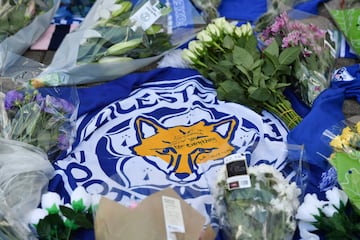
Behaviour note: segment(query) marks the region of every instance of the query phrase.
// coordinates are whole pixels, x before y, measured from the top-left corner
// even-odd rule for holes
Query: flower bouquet
[[[302,50],[299,53],[297,60],[292,63],[293,67],[289,79],[295,91],[307,105],[311,106],[313,102],[320,93],[329,86],[331,75],[335,61],[335,43],[330,39],[329,30],[324,30],[314,24],[315,20],[309,20],[311,23],[304,23],[305,20],[291,19],[286,11],[284,11],[276,17],[272,23],[259,33],[259,37],[265,47],[270,45],[275,40],[281,49],[297,46]]]
[[[0,53],[4,51],[9,51],[17,54],[21,54],[44,33],[46,29],[51,22],[52,18],[55,14],[61,0],[19,0],[21,1],[13,0],[0,0]]]
[[[54,169],[51,163],[61,153],[71,145],[75,134],[75,116],[76,118],[78,100],[75,89],[70,90],[60,89],[35,89],[27,87],[22,87],[5,92],[7,93],[0,92],[0,172],[1,176],[0,187],[0,198],[2,201],[0,208],[0,213],[7,213],[3,216],[0,216],[4,225],[0,225],[0,232],[10,238],[9,233],[14,232],[21,235],[16,235],[16,239],[26,239],[32,234],[24,222],[24,216],[31,210],[36,207],[39,203],[42,192],[47,188],[49,180],[53,177]]]
[[[195,33],[199,31],[205,23],[190,1],[182,0],[165,4],[157,0],[142,0],[134,4],[130,1],[97,0],[82,23],[76,30],[66,36],[48,68],[31,82],[37,86],[42,85],[55,85],[79,84],[112,80],[151,64],[162,57],[166,52],[179,46],[193,37]],[[47,75],[55,74],[59,72],[66,72],[70,77],[67,82],[52,82],[47,80]]]
[[[82,186],[78,186],[72,193],[70,197],[70,203],[64,203],[59,194],[55,192],[48,192],[43,194],[41,198],[41,207],[35,208],[31,211],[30,211],[26,217],[28,223],[31,227],[36,237],[41,240],[43,239],[66,240],[73,239],[73,238],[79,230],[89,229],[93,229],[94,219],[93,213],[96,209],[100,200],[100,195],[94,195],[87,192]]]
[[[360,155],[360,122],[357,122],[353,127],[343,122],[330,129],[326,130],[323,135],[323,136],[331,141],[329,143],[333,151],[329,158],[329,163],[333,166],[336,171],[337,181],[342,189],[348,196],[351,203],[356,211],[360,214],[360,188],[359,184],[360,178],[360,161],[359,163]]]
[[[333,187],[325,192],[326,198],[325,200],[319,200],[315,193],[311,194],[311,193],[306,194],[304,201],[297,210],[296,217],[298,221],[299,232],[301,239],[307,239],[318,240],[323,239],[320,237],[325,237],[325,239],[333,240],[342,239],[347,240],[360,239],[360,228],[359,223],[360,219],[360,215],[354,211],[350,203],[349,203],[347,194],[337,187]]]
[[[214,206],[216,214],[219,220],[220,228],[225,235],[226,239],[291,239],[296,229],[296,223],[294,217],[299,204],[298,196],[300,195],[300,190],[295,183],[289,183],[279,171],[272,166],[264,164],[247,167],[245,158],[235,154],[227,157],[224,160],[225,165],[220,173],[214,193],[215,201]]]
[[[292,70],[292,65],[297,59],[301,49],[297,46],[281,49],[275,40],[271,44],[261,51],[258,48],[258,43],[250,24],[244,24],[237,27],[223,18],[217,18],[203,30],[197,34],[197,39],[190,42],[187,49],[184,49],[182,55],[183,59],[207,78],[213,82],[219,99],[239,103],[249,107],[255,111],[260,112],[265,109],[275,114],[284,121],[287,126],[292,129],[301,121],[301,117],[293,110],[290,103],[285,97],[283,93],[286,87],[290,85],[288,78],[291,74]]]

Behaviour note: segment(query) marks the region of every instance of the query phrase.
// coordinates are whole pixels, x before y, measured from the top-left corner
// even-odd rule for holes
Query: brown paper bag
[[[201,234],[203,239],[214,239],[215,235],[211,227],[207,227],[205,232],[203,232],[205,221],[205,217],[203,216],[182,199],[174,190],[168,188],[149,196],[139,203],[137,207],[132,209],[124,206],[116,202],[103,197],[100,201],[99,206],[96,212],[95,221],[95,234],[96,240],[118,240],[122,239],[131,240],[166,240],[167,236],[162,199],[163,196],[174,198],[179,200],[185,229],[184,233],[176,232],[174,240],[195,240],[200,239]]]

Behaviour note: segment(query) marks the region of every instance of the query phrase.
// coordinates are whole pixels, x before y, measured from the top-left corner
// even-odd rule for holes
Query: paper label
[[[139,8],[130,18],[130,21],[134,23],[133,27],[132,25],[132,30],[135,31],[139,27],[141,27],[144,31],[146,30],[161,17],[161,8],[163,8],[163,6],[161,3],[157,2],[153,4],[152,6],[151,1],[147,1],[144,5]]]
[[[165,224],[167,235],[167,240],[175,240],[176,236],[171,233],[175,232],[185,233],[185,228],[183,218],[180,201],[178,199],[166,196],[162,196],[163,210],[164,214]]]
[[[224,162],[226,166],[227,180],[227,185],[229,190],[242,188],[246,188],[251,187],[251,185],[250,176],[248,175],[247,164],[245,156],[242,154],[234,154],[224,158]]]

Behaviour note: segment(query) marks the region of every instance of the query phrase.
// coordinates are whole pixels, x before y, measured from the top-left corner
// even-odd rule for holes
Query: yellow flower
[[[342,136],[337,136],[331,140],[330,145],[332,147],[335,149],[341,150],[343,147],[343,143],[341,137]]]
[[[351,138],[352,139],[354,135],[354,134],[351,129],[350,127],[345,127],[343,130],[341,135],[341,139],[344,145],[349,146]]]
[[[356,123],[355,128],[358,134],[359,132],[360,134],[360,121]]]

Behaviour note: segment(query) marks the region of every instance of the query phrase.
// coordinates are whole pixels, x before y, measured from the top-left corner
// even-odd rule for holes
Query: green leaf
[[[276,41],[274,41],[264,49],[263,52],[265,55],[265,56],[269,57],[273,57],[275,58],[279,57],[279,46]]]
[[[250,70],[252,67],[254,63],[254,59],[252,56],[246,49],[235,46],[233,52],[233,60],[236,65],[240,65],[245,67],[245,68]]]
[[[289,47],[291,48],[287,48],[282,51],[279,56],[279,63],[283,65],[288,65],[292,64],[295,60],[299,58],[299,55],[301,51],[300,47]]]
[[[261,87],[254,90],[253,90],[250,88],[252,92],[251,93],[249,96],[251,98],[258,101],[263,102],[267,101],[270,97],[271,96],[271,92],[266,88],[261,88]]]
[[[234,47],[234,42],[232,38],[233,37],[231,37],[228,35],[227,34],[224,38],[222,46],[225,48],[229,49],[233,49]]]
[[[73,218],[73,219],[78,226],[82,228],[90,229],[94,227],[93,226],[92,220],[91,222],[84,213],[77,213]]]
[[[67,218],[69,219],[73,219],[71,218],[76,215],[76,212],[72,209],[68,207],[61,205],[60,208],[61,213]]]

